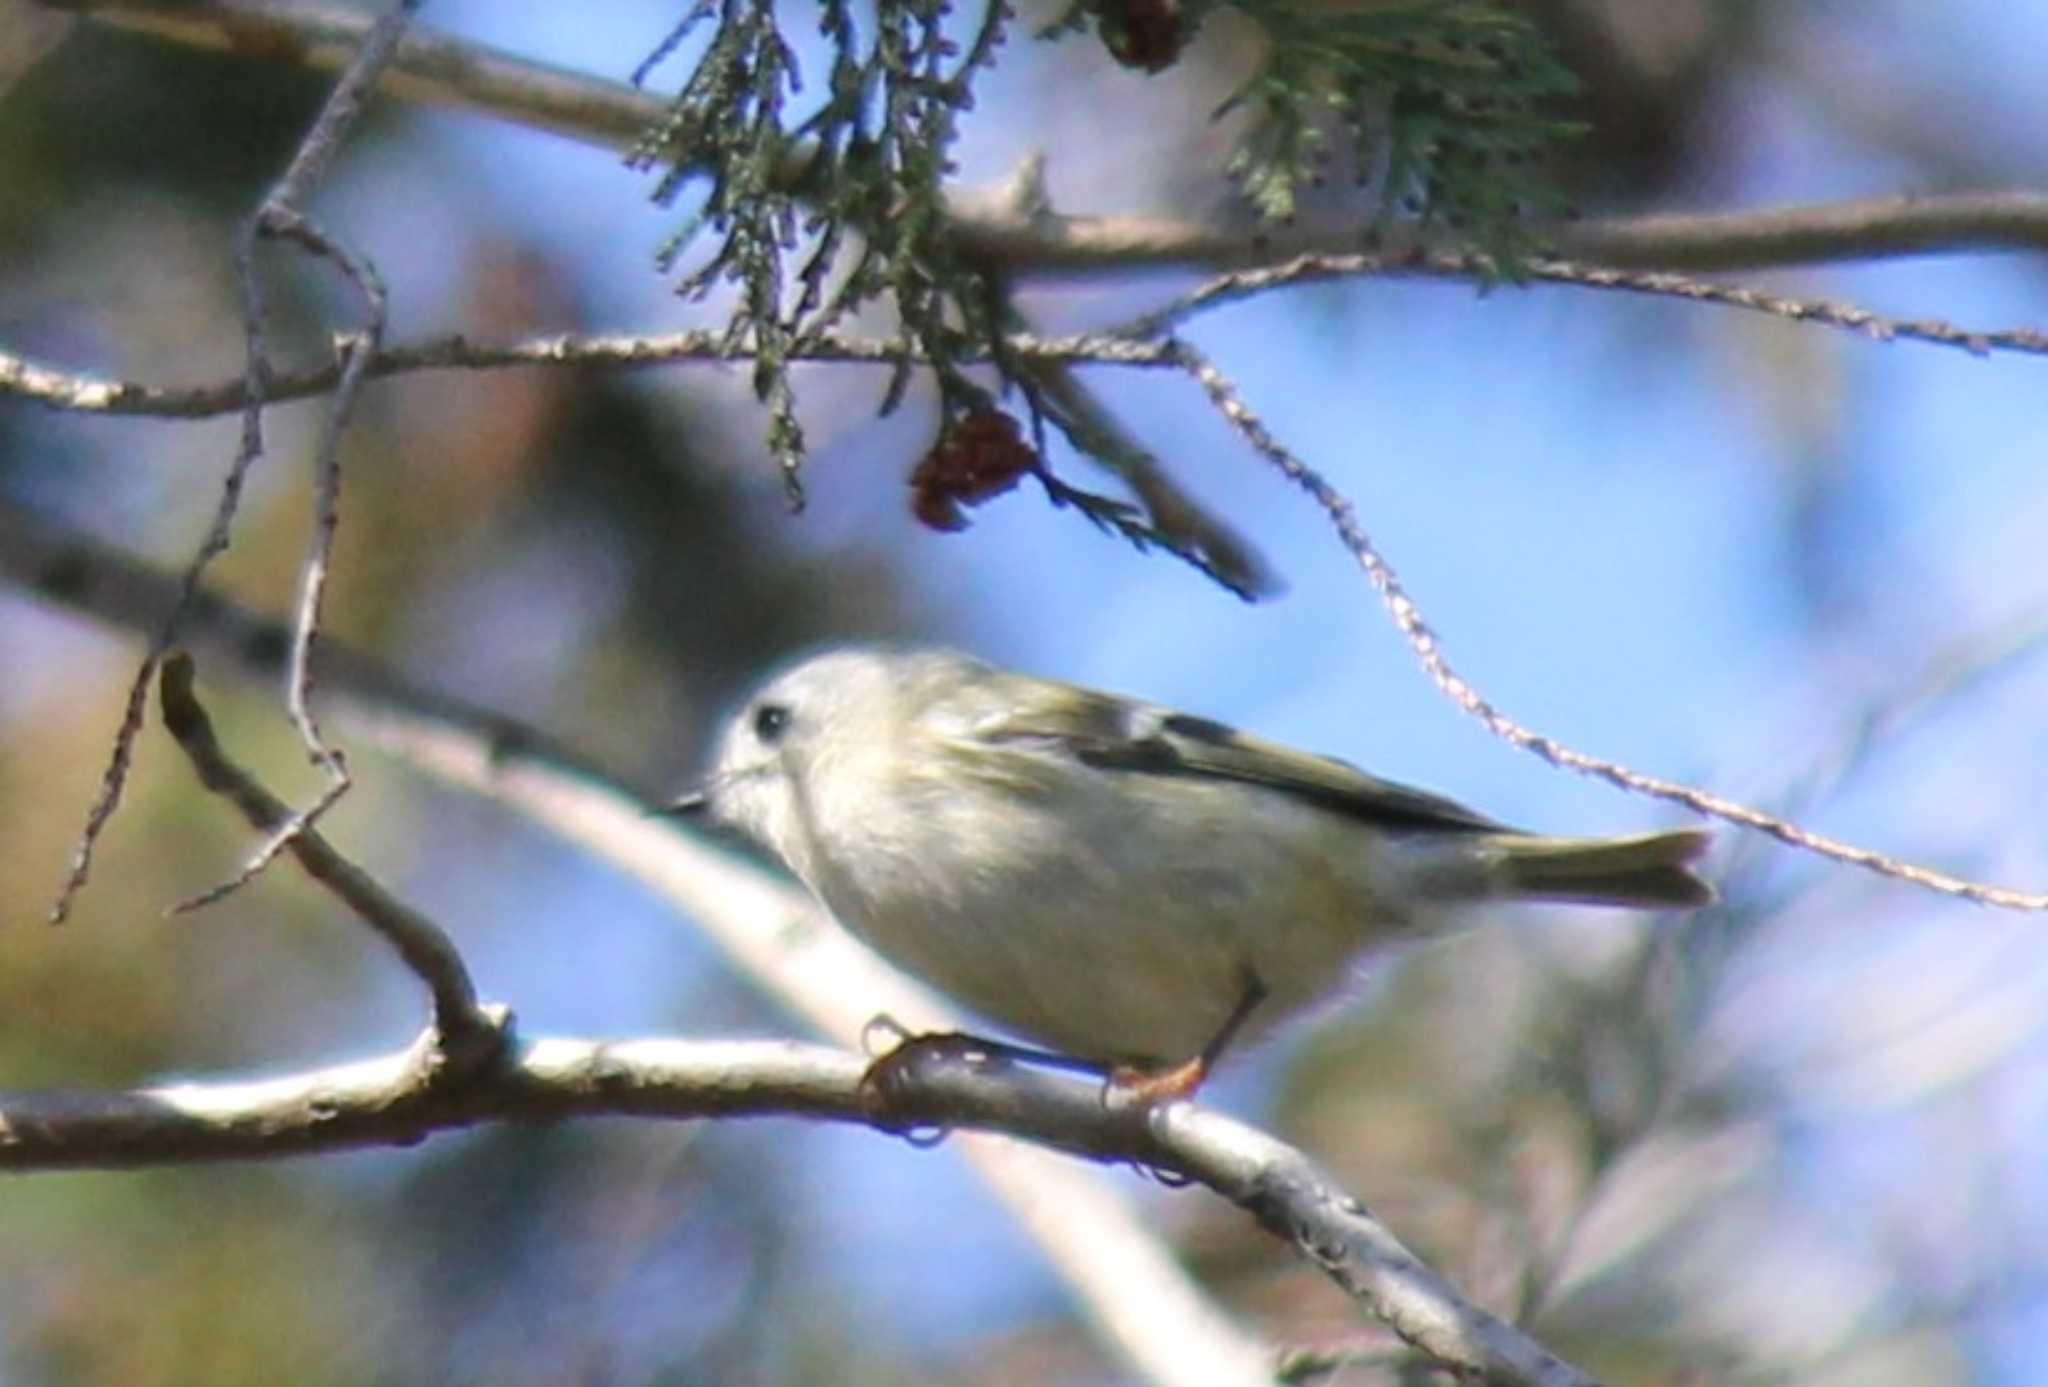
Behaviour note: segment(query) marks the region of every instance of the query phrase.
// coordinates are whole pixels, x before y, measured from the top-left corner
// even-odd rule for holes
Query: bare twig
[[[1900,339],[1957,348],[1982,357],[1996,350],[2048,355],[2048,332],[2033,328],[1965,329],[1934,319],[1895,319],[1843,301],[1790,296],[1696,279],[1683,274],[1633,270],[1539,258],[1523,268],[1528,280],[1703,302],[1856,332],[1882,342]],[[1486,264],[1471,256],[1431,252],[1400,254],[1301,255],[1289,261],[1220,274],[1152,311],[1102,334],[1111,337],[1152,341],[1202,312],[1289,285],[1368,276],[1412,276],[1476,281],[1485,278]]]
[[[1451,667],[1433,630],[1360,524],[1350,501],[1314,469],[1283,447],[1239,395],[1233,383],[1200,353],[1182,343],[1180,351],[1187,370],[1246,443],[1321,506],[1345,546],[1369,578],[1415,655],[1440,690],[1497,736],[1554,764],[1605,780],[1625,790],[1681,804],[1694,811],[1762,832],[1784,843],[1935,891],[1990,906],[2026,911],[2048,910],[2048,893],[2023,891],[1970,881],[1811,832],[1775,816],[1692,787],[1637,772],[1617,763],[1588,755],[1527,728],[1502,713]]]
[[[1017,336],[1005,348],[1016,361],[1179,369],[1174,348],[1160,335],[1201,312],[1288,285],[1376,275],[1476,279],[1482,271],[1468,256],[1311,255],[1218,276],[1152,311],[1109,330],[1059,337]],[[1852,331],[1882,341],[1901,339],[1958,348],[1980,355],[1994,350],[2048,354],[2048,333],[2032,328],[1968,329],[1929,319],[1896,319],[1844,302],[1779,295],[1667,274],[1630,272],[1541,260],[1529,268],[1535,280],[1699,301]],[[459,335],[388,347],[365,356],[362,370],[372,379],[431,370],[475,370],[557,365],[610,369],[643,369],[682,362],[735,362],[750,358],[721,331],[702,330],[658,335],[551,335],[504,343],[479,343]],[[207,418],[245,408],[250,388],[245,380],[186,387],[160,387],[75,373],[0,351],[0,391],[65,411],[139,417]],[[818,334],[792,353],[791,360],[895,367],[911,349],[904,341]],[[275,402],[313,397],[335,388],[343,367],[332,363],[268,377],[266,400]],[[1143,494],[1143,468],[1123,474]],[[1046,388],[1055,392],[1058,380],[1048,376]],[[1096,438],[1107,449],[1117,440]]]
[[[289,239],[336,263],[366,299],[369,320],[359,343],[341,348],[341,364],[316,460],[316,530],[302,573],[301,622],[295,627],[288,705],[313,762],[329,774],[329,788],[311,808],[290,820],[241,872],[218,890],[224,895],[267,865],[289,836],[314,822],[349,787],[345,760],[323,740],[307,706],[310,689],[309,661],[333,539],[338,493],[339,441],[369,359],[380,345],[387,314],[382,284],[369,264],[328,235],[300,210],[359,114],[362,103],[390,58],[418,0],[399,0],[394,9],[370,26],[360,47],[280,177],[242,227],[235,256],[246,343],[241,439],[207,534],[187,568],[181,601],[166,617],[132,681],[110,758],[49,918],[61,922],[89,876],[94,847],[119,804],[131,764],[149,683],[177,636],[180,622],[207,566],[226,548],[247,475],[263,454],[261,411],[269,396],[270,365],[264,339],[262,297],[254,266],[255,247],[265,237]]]
[[[420,0],[399,0],[373,24],[286,169],[251,219],[236,252],[251,362],[244,425],[260,442],[260,418],[270,366],[262,341],[262,308],[253,262],[257,242],[264,237],[288,239],[336,265],[366,305],[365,324],[358,334],[338,340],[339,373],[315,450],[313,532],[302,564],[287,678],[287,712],[312,762],[328,775],[328,785],[312,805],[272,826],[272,836],[239,872],[190,904],[195,907],[223,897],[261,872],[297,835],[309,830],[351,787],[345,756],[325,740],[311,706],[311,656],[318,634],[339,515],[341,438],[353,413],[368,362],[381,345],[388,318],[388,295],[374,266],[316,223],[302,208],[355,123],[370,92],[388,66]]]
[[[310,877],[328,889],[386,941],[428,988],[433,1004],[433,1031],[450,1055],[479,1062],[497,1048],[505,1017],[479,1004],[475,987],[455,945],[432,920],[407,906],[331,846],[316,830],[308,828],[288,839],[287,848]],[[255,829],[273,834],[295,817],[290,809],[239,767],[225,754],[193,689],[194,661],[184,652],[173,652],[163,661],[160,684],[164,722],[207,789],[230,800]]]
[[[367,360],[364,370],[371,379],[428,370],[469,370],[559,365],[638,370],[684,361],[731,362],[751,359],[721,331],[696,330],[673,334],[592,336],[561,334],[504,343],[476,343],[459,334],[385,349]],[[196,419],[239,411],[248,399],[246,382],[239,380],[194,387],[156,387],[71,373],[0,351],[0,394],[11,394],[62,410],[98,414]],[[1063,337],[1012,339],[1007,351],[1022,358],[1133,366],[1173,367],[1172,352],[1160,345],[1086,334]],[[903,341],[821,335],[808,339],[791,360],[895,366],[910,348]],[[268,402],[311,398],[332,389],[341,375],[338,363],[272,376],[267,387]],[[965,356],[963,365],[985,359]]]

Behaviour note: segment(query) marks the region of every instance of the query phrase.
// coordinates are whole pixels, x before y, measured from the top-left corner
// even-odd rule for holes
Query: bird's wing
[[[1450,799],[1368,774],[1343,761],[1301,752],[1204,718],[1047,681],[1029,680],[1007,689],[996,706],[971,724],[970,736],[988,746],[1031,746],[1035,751],[1066,756],[1104,771],[1219,778],[1262,785],[1345,815],[1395,829],[1488,832],[1512,831]]]

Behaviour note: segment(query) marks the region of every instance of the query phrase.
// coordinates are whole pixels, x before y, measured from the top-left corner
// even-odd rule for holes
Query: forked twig
[[[459,951],[440,926],[391,895],[381,884],[332,847],[318,831],[304,826],[284,843],[308,876],[330,891],[388,943],[427,987],[432,998],[434,1032],[446,1049],[471,1055],[471,1043],[481,1040],[495,1048],[503,1032],[505,1015],[482,1006]],[[233,762],[220,746],[209,717],[194,693],[194,661],[182,651],[171,652],[163,659],[159,684],[164,722],[208,790],[231,801],[253,827],[274,834],[299,815]]]
[[[369,310],[362,334],[341,343],[341,368],[316,456],[315,531],[303,569],[287,699],[292,719],[313,762],[329,774],[329,787],[311,808],[291,818],[238,875],[189,904],[196,905],[225,895],[261,871],[291,837],[309,826],[348,789],[349,781],[344,757],[325,742],[310,711],[310,661],[338,515],[339,441],[369,362],[380,348],[387,319],[386,296],[373,266],[320,229],[301,209],[356,120],[368,93],[390,61],[419,0],[402,0],[374,23],[282,174],[244,225],[236,243],[235,266],[242,302],[245,348],[241,439],[207,535],[185,571],[180,600],[158,630],[130,686],[111,756],[49,918],[61,923],[89,876],[94,847],[118,807],[128,778],[150,682],[172,648],[206,567],[226,548],[248,474],[263,454],[261,412],[268,398],[272,371],[264,335],[263,301],[254,265],[256,246],[265,238],[288,239],[335,263],[360,292]]]

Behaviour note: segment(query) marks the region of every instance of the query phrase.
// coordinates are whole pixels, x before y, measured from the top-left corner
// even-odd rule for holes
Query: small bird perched
[[[1341,987],[1351,959],[1370,945],[1427,935],[1453,923],[1460,908],[1502,899],[1686,909],[1712,901],[1714,892],[1690,868],[1709,836],[1689,830],[1604,839],[1543,837],[1506,827],[1446,799],[1164,707],[995,668],[947,650],[847,648],[816,655],[767,682],[729,722],[702,790],[669,808],[704,813],[771,848],[843,924],[893,962],[999,1024],[1074,1058],[1100,1063],[1151,1098],[1191,1093],[1227,1046]]]

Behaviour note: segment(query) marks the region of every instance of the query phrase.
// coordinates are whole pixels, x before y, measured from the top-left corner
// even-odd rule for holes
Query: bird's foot
[[[1164,1068],[1151,1068],[1126,1064],[1114,1065],[1109,1069],[1102,1096],[1104,1106],[1113,1110],[1141,1107],[1148,1108],[1170,1102],[1193,1098],[1208,1075],[1210,1066],[1207,1055],[1198,1055]]]
[[[913,1105],[905,1102],[928,1085],[928,1078],[948,1065],[983,1070],[1020,1063],[1101,1073],[1100,1067],[1050,1052],[956,1031],[913,1033],[885,1014],[873,1018],[862,1031],[862,1048],[873,1057],[858,1086],[862,1110],[879,1123]]]

